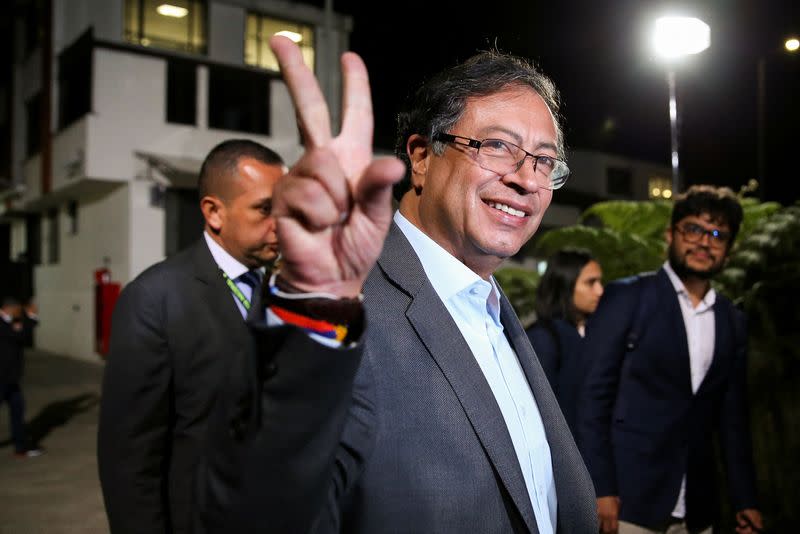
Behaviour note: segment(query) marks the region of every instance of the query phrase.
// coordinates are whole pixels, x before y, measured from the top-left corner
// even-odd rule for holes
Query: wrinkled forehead
[[[542,97],[530,85],[509,85],[493,94],[473,96],[466,99],[462,114],[456,122],[456,126],[465,125],[475,128],[500,128],[518,132],[523,135],[533,132],[537,133],[539,137],[546,137],[555,143],[557,134],[557,124],[554,116]]]

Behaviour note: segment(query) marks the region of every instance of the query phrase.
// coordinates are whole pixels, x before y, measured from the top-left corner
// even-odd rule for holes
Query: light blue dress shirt
[[[535,515],[539,533],[550,534],[556,530],[557,502],[550,451],[540,413],[516,354],[504,334],[500,318],[499,290],[493,277],[489,283],[481,278],[412,224],[397,211],[394,220],[414,248],[433,287],[451,315],[476,359],[494,395],[511,437]]]
[[[250,270],[247,267],[234,258],[205,232],[203,234],[209,249],[214,260],[218,266],[237,286],[246,298],[252,302],[252,287],[237,278],[243,274]],[[243,318],[247,318],[248,312],[236,296],[231,292],[232,297],[241,313]]]

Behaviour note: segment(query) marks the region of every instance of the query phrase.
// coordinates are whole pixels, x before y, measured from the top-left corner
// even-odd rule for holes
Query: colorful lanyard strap
[[[245,296],[240,289],[236,284],[224,271],[220,270],[220,272],[225,280],[229,288],[233,294],[242,305],[246,311],[250,311],[251,303]]]

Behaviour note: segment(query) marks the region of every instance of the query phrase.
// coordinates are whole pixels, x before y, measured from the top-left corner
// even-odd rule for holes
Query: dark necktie
[[[241,275],[237,279],[238,281],[243,283],[250,287],[251,291],[250,298],[250,313],[259,307],[261,301],[260,290],[262,273],[258,270],[250,270]],[[245,315],[250,315],[246,310]]]

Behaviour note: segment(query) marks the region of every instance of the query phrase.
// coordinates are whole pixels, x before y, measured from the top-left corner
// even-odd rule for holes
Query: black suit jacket
[[[189,530],[195,469],[204,439],[207,416],[225,370],[244,354],[250,342],[245,322],[203,238],[194,245],[176,255],[147,269],[124,289],[114,311],[110,347],[104,378],[98,439],[99,473],[112,533],[183,533]]]
[[[692,392],[687,336],[677,294],[663,268],[660,272],[610,283],[587,329],[586,343],[587,353],[593,364],[588,374],[578,413],[578,441],[594,481],[598,496],[617,495],[621,500],[620,518],[639,525],[655,527],[668,521],[677,500],[682,478],[686,474],[686,520],[690,527],[701,528],[711,525],[717,511],[717,489],[712,436],[718,432],[728,471],[728,483],[735,510],[756,506],[755,481],[746,398],[746,327],[743,314],[719,293],[714,305],[715,343],[711,365],[697,392]]]
[[[9,384],[15,384],[20,382],[23,371],[23,358],[24,348],[23,346],[25,333],[24,329],[21,331],[14,330],[12,324],[0,318],[0,387]]]
[[[314,344],[294,328],[256,328],[258,363],[251,377],[259,380],[253,395],[226,394],[215,408],[202,491],[204,523],[208,533],[306,532],[389,533],[537,533],[536,519],[508,430],[490,387],[463,336],[430,283],[415,252],[399,229],[393,224],[382,253],[364,288],[368,327],[361,346],[337,351]],[[558,503],[557,532],[567,534],[595,534],[597,529],[594,493],[591,481],[544,374],[509,301],[501,297],[501,320],[537,403],[550,448]],[[250,403],[260,408],[260,423],[237,437],[235,430],[242,419],[239,408]]]

